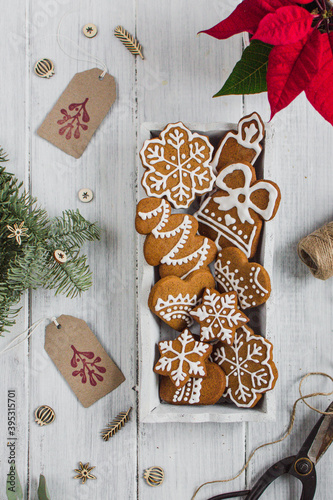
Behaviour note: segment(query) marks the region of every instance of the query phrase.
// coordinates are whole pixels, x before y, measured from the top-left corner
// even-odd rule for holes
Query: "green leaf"
[[[38,500],[51,500],[46,483],[46,480],[44,475],[40,475],[39,481],[38,492],[37,490],[38,496]]]
[[[10,469],[11,469],[9,474],[7,474],[6,487],[6,491],[7,499],[10,500],[22,500],[23,498],[23,493],[18,474],[16,468],[16,464],[12,464]]]
[[[221,89],[214,97],[222,96],[226,95],[253,94],[259,93],[267,91],[267,85],[266,78],[268,63],[268,57],[271,50],[272,46],[260,41],[254,40],[250,44],[244,51],[241,59],[235,66],[231,74]]]

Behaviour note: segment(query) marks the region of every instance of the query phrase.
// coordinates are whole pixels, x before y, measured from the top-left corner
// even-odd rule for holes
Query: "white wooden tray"
[[[224,403],[206,406],[180,406],[172,405],[162,402],[159,397],[159,377],[153,371],[153,367],[158,358],[158,349],[157,345],[161,338],[170,338],[170,328],[153,315],[148,306],[148,299],[150,291],[156,280],[156,270],[145,262],[143,251],[144,236],[138,234],[137,243],[137,278],[138,322],[139,386],[140,396],[139,417],[141,421],[146,423],[185,422],[197,423],[208,422],[220,422],[271,421],[275,419],[275,399],[274,390],[265,394],[254,409],[241,409],[230,403]],[[271,296],[267,303],[250,311],[249,316],[251,320],[249,326],[269,340],[273,340],[273,312],[274,304]],[[274,220],[263,226],[262,237],[259,246],[259,261],[266,269],[272,278],[272,273],[274,242],[273,235]],[[192,124],[184,123],[190,130],[201,132],[208,136],[215,147],[226,131],[231,130],[237,130],[237,124],[228,123]],[[255,164],[257,178],[266,178],[272,180],[270,173],[270,167],[273,130],[270,125],[266,125],[266,134],[263,151]],[[141,127],[139,148],[146,139],[156,136],[167,124],[149,123],[144,123]],[[144,170],[139,160],[138,179],[141,180]],[[146,196],[140,184],[138,195],[138,200]]]

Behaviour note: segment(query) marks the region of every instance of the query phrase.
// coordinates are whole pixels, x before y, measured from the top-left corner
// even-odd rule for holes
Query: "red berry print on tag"
[[[85,124],[90,121],[89,115],[86,109],[86,105],[89,99],[90,98],[86,98],[83,102],[79,103],[73,103],[68,106],[69,111],[64,108],[60,110],[63,116],[62,118],[56,122],[60,125],[66,124],[59,129],[59,134],[62,135],[66,134],[65,136],[67,140],[71,139],[72,135],[72,130],[75,128],[73,135],[75,139],[80,139],[80,128],[85,132],[89,127]],[[73,116],[69,113],[74,111]]]
[[[96,386],[98,381],[102,382],[104,379],[96,370],[101,373],[105,373],[106,369],[101,366],[96,365],[101,362],[101,358],[98,356],[94,359],[95,356],[93,352],[78,351],[72,344],[71,347],[74,353],[71,362],[71,366],[76,369],[81,363],[82,367],[78,370],[73,371],[72,374],[75,377],[80,375],[82,384],[83,383],[84,385],[87,381],[87,376],[89,377],[89,381],[91,386]],[[87,361],[92,360],[94,361]]]

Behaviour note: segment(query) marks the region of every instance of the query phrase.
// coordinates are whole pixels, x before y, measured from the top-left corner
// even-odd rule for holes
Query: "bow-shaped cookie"
[[[274,182],[262,180],[256,181],[254,170],[250,164],[240,163],[230,165],[222,170],[218,176],[216,182],[217,187],[226,193],[226,195],[218,196],[214,198],[214,202],[218,204],[219,211],[227,211],[235,207],[239,218],[242,223],[247,222],[251,224],[255,223],[250,213],[250,208],[266,221],[273,218],[278,208],[280,200],[280,191],[278,187]]]

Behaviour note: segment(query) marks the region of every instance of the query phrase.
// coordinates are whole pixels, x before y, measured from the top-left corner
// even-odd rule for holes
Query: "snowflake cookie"
[[[234,163],[221,170],[216,180],[216,185],[218,189],[203,202],[198,211],[194,214],[199,222],[199,233],[215,241],[218,250],[231,246],[241,249],[249,259],[254,256],[258,245],[263,220],[268,221],[274,217],[278,209],[281,197],[279,188],[274,182],[265,180],[256,180],[255,170],[250,163]]]
[[[250,408],[254,407],[258,402],[264,393],[273,389],[278,377],[278,373],[275,365],[273,361],[273,347],[271,343],[260,335],[255,335],[253,331],[247,326],[243,326],[236,331],[234,346],[228,346],[220,343],[216,345],[213,355],[213,359],[222,369],[225,373],[227,378],[226,383],[227,389],[223,396],[227,397],[239,407]]]
[[[200,340],[206,342],[217,340],[232,345],[235,337],[236,329],[249,321],[248,317],[238,309],[237,296],[236,292],[230,292],[221,294],[213,288],[206,288],[203,295],[202,303],[190,311],[190,315],[200,324]]]
[[[214,242],[205,237],[196,234],[198,229],[198,225],[197,221],[193,216],[186,214],[175,214],[171,215],[171,208],[170,204],[167,200],[150,197],[143,199],[138,203],[135,223],[137,232],[147,235],[144,246],[144,252],[145,258],[148,264],[154,266],[159,265],[159,270],[161,278],[170,275],[186,278],[189,274],[197,270],[206,268],[215,258],[217,251]]]
[[[186,327],[190,327],[193,322],[190,312],[193,308],[199,304],[203,293],[206,287],[214,287],[215,281],[210,271],[208,270],[199,270],[192,273],[184,280],[175,276],[167,276],[158,281],[151,290],[148,301],[150,310],[159,317],[172,328],[179,331],[183,331]]]
[[[241,309],[245,309],[258,306],[266,302],[270,296],[271,290],[271,286],[269,274],[264,267],[257,263],[249,262],[245,254],[239,249],[232,247],[228,247],[218,254],[215,264],[215,276],[218,290],[224,292],[229,292],[236,291]]]
[[[160,378],[160,388],[159,393],[162,400],[170,404],[177,405],[209,405],[214,404],[219,401],[225,391],[226,383],[226,377],[222,369],[215,363],[210,362],[206,362],[207,374],[207,378],[190,378],[186,384],[182,388],[177,388],[169,378],[164,376]]]
[[[214,149],[207,137],[197,133],[193,133],[180,122],[174,124],[170,124],[163,130],[158,138],[146,140],[140,153],[141,161],[146,170],[142,179],[142,184],[148,196],[153,196],[159,198],[166,197],[174,208],[188,208],[197,195],[202,195],[212,190],[215,179],[210,163]]]
[[[155,373],[162,375],[169,376],[174,385],[179,388],[183,387],[191,377],[198,378],[203,378],[207,376],[206,362],[212,351],[212,346],[205,343],[196,341],[189,330],[185,329],[175,340],[165,341],[159,342],[159,349],[161,356],[154,368]]]
[[[233,163],[240,163],[247,162],[254,164],[262,151],[262,147],[261,143],[265,135],[265,131],[263,122],[260,116],[255,112],[244,117],[238,123],[237,131],[235,130],[228,131],[222,139],[217,149],[211,164],[213,167],[215,172],[219,172],[225,167]]]

